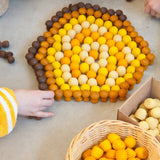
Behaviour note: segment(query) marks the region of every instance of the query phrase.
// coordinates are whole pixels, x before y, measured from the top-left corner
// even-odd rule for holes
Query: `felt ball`
[[[108,45],[104,44],[103,43],[100,47],[99,51],[101,52],[99,53],[104,52],[108,52]]]
[[[83,29],[84,28],[89,28],[90,24],[88,21],[83,21],[81,25]]]
[[[69,35],[72,40],[75,36],[76,34],[76,31],[72,29],[70,30],[69,30],[67,34],[68,34],[68,37]]]
[[[89,44],[83,44],[82,46],[82,50],[84,50],[88,52],[92,49],[91,48]]]
[[[94,24],[91,24],[90,27],[91,32],[97,32],[98,30],[98,25]]]
[[[80,85],[86,84],[88,80],[88,77],[86,75],[82,74],[81,74],[78,79]]]
[[[78,82],[77,78],[70,78],[69,81],[69,85],[72,86],[78,86]]]
[[[100,46],[98,42],[92,42],[91,47],[91,49],[94,49],[98,51],[99,50],[99,46]]]
[[[88,52],[84,50],[80,52],[80,58],[83,62],[87,56],[88,58]]]
[[[123,53],[127,54],[131,54],[131,48],[129,47],[124,47],[122,50]]]
[[[100,59],[98,62],[99,66],[102,67],[106,67],[106,66],[108,63],[106,59]]]
[[[118,65],[117,70],[119,76],[124,76],[126,73],[126,68],[123,66],[119,66]]]
[[[65,82],[69,82],[68,81],[71,77],[71,73],[69,72],[65,72],[62,74],[62,78],[63,78]]]
[[[138,123],[140,127],[141,128],[145,130],[148,130],[149,128],[149,126],[147,122],[145,121],[141,121]]]
[[[119,35],[115,35],[113,38],[113,39],[115,42],[122,41],[122,37]]]
[[[158,120],[157,119],[152,117],[148,117],[146,120],[147,124],[148,122],[149,128],[149,129],[153,130],[153,129],[157,128],[158,124]]]
[[[89,56],[87,58],[86,56],[85,62],[90,65],[94,63],[95,61],[93,57]]]
[[[108,77],[110,78],[117,79],[118,77],[118,72],[116,71],[112,71],[110,72]]]
[[[89,86],[97,86],[97,82],[95,78],[90,78],[87,83],[88,83]]]
[[[104,83],[107,84],[109,86],[114,86],[115,84],[115,80],[112,78],[107,78],[106,82]]]
[[[61,67],[62,72],[70,72],[70,66],[67,64],[63,64]]]
[[[109,55],[107,51],[104,51],[100,53],[99,58],[100,59],[106,59],[110,56]]]
[[[139,119],[140,120],[145,120],[147,116],[147,111],[146,110],[142,108],[138,108],[135,113],[135,117]]]
[[[99,33],[101,37],[103,35],[107,32],[107,28],[103,26],[101,26],[98,30]]]
[[[62,42],[64,43],[65,42],[70,42],[71,40],[70,36],[66,35],[65,34],[62,38]]]
[[[80,33],[82,29],[82,26],[79,24],[75,24],[77,25],[74,25],[73,29],[74,29],[76,33]]]
[[[97,72],[99,68],[100,67],[98,63],[92,63],[90,68],[92,69],[90,70],[95,70],[93,71]]]
[[[127,61],[129,65],[134,59],[134,56],[131,54],[126,54],[125,58]]]
[[[55,59],[56,61],[60,61],[62,57],[63,59],[64,55],[63,52],[59,51],[60,52],[56,52],[55,55]]]
[[[68,42],[64,42],[62,46],[63,51],[67,50],[71,50],[71,44]]]

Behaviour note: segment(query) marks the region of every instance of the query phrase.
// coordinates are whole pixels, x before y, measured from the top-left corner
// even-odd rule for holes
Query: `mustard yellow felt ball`
[[[144,54],[139,54],[137,57],[137,58],[140,62],[141,60],[146,58],[146,55]]]
[[[79,46],[74,46],[72,50],[73,54],[79,54],[81,51],[81,47]]]
[[[92,86],[91,89],[91,91],[96,92],[100,92],[100,87],[98,86]]]
[[[95,146],[92,148],[91,155],[97,159],[101,158],[104,152],[99,146]]]
[[[110,89],[110,86],[105,84],[106,85],[102,85],[101,88],[101,90],[108,91],[109,93]]]
[[[106,152],[112,148],[110,141],[106,139],[106,140],[103,141],[98,145]]]
[[[103,24],[104,23],[102,19],[100,18],[99,18],[95,20],[95,24],[99,27],[101,27]]]
[[[80,90],[80,87],[76,85],[72,85],[74,86],[71,86],[71,90],[72,92]]]
[[[84,40],[85,45],[86,44],[90,44],[89,45],[93,42],[93,39],[90,37],[86,37]]]
[[[101,67],[100,69],[99,67],[98,74],[101,75],[102,75],[106,77],[108,75],[108,71],[107,68],[103,67]]]
[[[119,85],[113,85],[111,88],[112,91],[117,91],[117,93],[120,89]]]
[[[136,139],[134,137],[130,136],[129,136],[125,138],[124,142],[128,148],[134,148],[136,144]]]
[[[47,49],[47,54],[50,55],[55,55],[56,51],[55,48],[51,47]]]
[[[81,87],[82,92],[84,90],[88,90],[89,91],[90,90],[90,86],[87,84],[82,84]]]
[[[69,23],[73,26],[77,24],[78,24],[78,20],[75,18],[71,18]]]
[[[61,42],[61,36],[59,34],[55,34],[53,37],[56,42]]]
[[[87,20],[90,24],[93,24],[95,21],[95,17],[93,16],[89,16],[88,15]]]
[[[78,21],[80,24],[85,21],[86,21],[86,16],[84,15],[79,15],[78,20]]]
[[[61,77],[62,73],[63,72],[59,69],[55,69],[54,72],[54,77],[56,78]]]
[[[80,63],[80,59],[79,55],[75,54],[73,56],[72,54],[71,61],[76,63]]]
[[[62,36],[66,35],[66,33],[67,33],[65,29],[62,28],[58,30],[60,31],[58,32],[61,37],[64,37]]]
[[[140,55],[141,51],[139,48],[133,48],[132,51],[132,55],[133,53],[134,57],[138,57],[136,56]]]
[[[128,66],[127,71],[127,73],[132,73],[132,75],[135,71],[135,67],[133,66]]]
[[[57,77],[56,79],[56,83],[58,86],[62,86],[60,85],[64,84],[64,79],[60,77]]]
[[[108,63],[111,64],[116,64],[117,62],[117,60],[115,56],[111,56],[107,58]]]
[[[70,23],[66,23],[64,26],[64,29],[67,31],[71,29],[72,29],[72,25]]]
[[[104,28],[105,26],[108,30],[111,26],[112,28],[112,22],[111,21],[106,21],[104,24]]]
[[[109,28],[109,32],[113,33],[113,35],[116,35],[118,32],[118,28],[114,26],[113,26]]]
[[[105,44],[106,42],[106,41],[105,37],[102,36],[98,38],[97,42],[101,45]]]
[[[126,35],[127,35],[127,31],[124,29],[120,29],[118,32],[118,34],[122,36],[122,37]]]
[[[137,47],[137,43],[135,41],[130,41],[128,44],[128,48],[129,46],[132,50],[133,49]]]
[[[140,66],[140,61],[137,59],[136,59],[131,62],[131,66],[138,67]]]
[[[64,84],[61,85],[61,90],[64,90],[62,91],[70,89],[70,86],[69,85],[64,83]]]
[[[86,63],[81,63],[80,68],[81,73],[87,73],[85,72],[89,71],[89,65]]]
[[[118,54],[118,48],[114,46],[110,47],[109,51],[109,55],[112,56],[114,56],[117,52]]]
[[[118,77],[116,80],[116,84],[119,85],[124,82],[125,82],[125,79],[122,77]]]
[[[129,35],[125,35],[125,37],[124,35],[122,39],[123,41],[126,45],[130,42],[131,42],[132,39],[131,38]]]
[[[124,76],[125,81],[126,80],[130,78],[133,78],[133,74],[131,73],[126,73]]]
[[[52,64],[54,68],[55,69],[59,69],[61,66],[60,62],[56,61],[52,63]]]
[[[50,56],[50,55],[46,57],[48,59],[49,63],[53,63],[55,61],[55,57],[54,56]]]
[[[55,42],[53,45],[53,49],[54,47],[56,51],[61,51],[61,47],[62,47],[60,42]]]

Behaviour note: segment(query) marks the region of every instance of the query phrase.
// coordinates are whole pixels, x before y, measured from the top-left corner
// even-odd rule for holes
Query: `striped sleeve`
[[[18,108],[18,104],[14,93],[13,90],[6,88],[0,88],[0,137],[2,137],[10,133],[13,129],[16,123]]]

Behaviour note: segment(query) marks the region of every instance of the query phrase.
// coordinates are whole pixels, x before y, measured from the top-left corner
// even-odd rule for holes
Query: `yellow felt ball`
[[[81,84],[81,88],[82,92],[84,90],[90,90],[90,86],[87,84],[83,84],[82,86]]]
[[[117,52],[118,54],[118,48],[114,46],[110,47],[109,51],[109,55],[112,56],[114,56]]]
[[[140,55],[141,51],[139,48],[133,48],[132,51],[132,55],[133,53],[134,57],[138,57],[136,56]]]
[[[128,158],[135,158],[136,157],[136,153],[133,149],[129,148],[126,149]]]
[[[126,73],[124,76],[125,81],[126,80],[130,78],[133,78],[133,74],[131,73]]]
[[[52,64],[54,68],[55,69],[59,69],[61,66],[61,64],[57,61],[53,62]]]
[[[115,159],[116,157],[116,151],[112,149],[108,150],[106,153],[106,157],[111,159]]]
[[[75,18],[71,18],[69,23],[73,26],[74,25],[78,24],[78,20]]]
[[[49,55],[55,55],[56,51],[55,48],[51,47],[47,49],[48,56]]]
[[[84,15],[79,15],[78,20],[78,21],[80,24],[85,21],[86,21],[86,16]]]
[[[98,160],[110,160],[104,157],[103,157]]]
[[[119,85],[113,85],[111,88],[112,91],[117,91],[117,93],[120,89]]]
[[[117,58],[114,56],[109,56],[107,60],[108,62],[108,63],[112,64],[116,64],[117,62]]]
[[[99,27],[101,27],[103,24],[104,23],[102,19],[100,18],[99,18],[95,20],[95,24]]]
[[[106,152],[112,148],[110,141],[106,139],[106,140],[103,141],[98,145]]]
[[[135,147],[136,143],[136,139],[134,137],[130,136],[129,136],[125,138],[124,142],[128,148],[132,148]]]
[[[138,67],[140,66],[140,61],[137,59],[136,59],[131,62],[131,66]]]
[[[137,47],[137,43],[135,41],[130,41],[128,44],[128,48],[129,46],[132,50],[133,49]]]
[[[108,91],[109,93],[110,89],[110,86],[108,85],[102,85],[101,88],[101,90]]]
[[[96,145],[96,146],[93,147],[91,152],[91,156],[95,157],[97,159],[101,158],[104,152],[100,147]]]
[[[116,160],[127,160],[128,156],[127,155],[127,151],[125,150],[120,150],[116,151]]]
[[[99,67],[98,74],[101,75],[102,75],[106,77],[108,75],[108,71],[107,68],[103,67],[101,67],[100,69]]]
[[[58,86],[62,86],[60,85],[64,84],[64,79],[60,77],[59,77],[57,78],[56,79],[56,83]]]
[[[122,28],[122,30],[121,28],[118,32],[119,36],[120,34],[123,38],[123,36],[127,35],[127,31],[126,30]]]
[[[79,64],[80,63],[80,59],[79,55],[75,54],[73,56],[72,54],[71,61]]]
[[[72,93],[74,91],[80,90],[79,86],[73,85],[72,87],[71,85],[71,89]]]
[[[112,28],[112,22],[111,21],[106,21],[104,24],[104,28],[105,26],[108,30],[111,26]]]
[[[141,159],[146,159],[148,156],[148,152],[146,148],[142,147],[137,147],[135,150],[137,157]]]
[[[66,35],[66,30],[62,28],[58,30],[60,31],[58,32],[60,36],[62,36]]]
[[[135,71],[135,67],[133,66],[129,66],[127,69],[127,73],[132,73],[132,75]]]
[[[56,69],[55,68],[54,73],[55,78],[61,77],[62,73],[63,72],[59,69]]]
[[[47,58],[49,62],[49,63],[53,63],[55,61],[55,57],[54,57],[50,55],[48,56],[47,57]]]
[[[91,156],[91,149],[86,149],[88,150],[84,151],[82,155],[83,159],[85,159],[87,157]]]
[[[114,140],[112,144],[113,149],[118,150],[122,150],[126,148],[126,146],[124,142],[120,139],[116,139],[118,140]]]
[[[74,46],[72,50],[73,54],[79,54],[81,51],[81,47],[79,46]]]
[[[91,91],[96,92],[100,92],[100,87],[98,86],[92,86],[91,89]]]
[[[113,33],[113,35],[116,35],[118,31],[118,28],[114,26],[112,26],[111,28],[110,26],[109,32]]]
[[[95,21],[95,17],[93,16],[89,16],[88,15],[87,20],[90,24],[93,24]]]
[[[84,40],[85,45],[86,44],[90,44],[89,45],[93,42],[93,39],[90,37],[86,37]]]
[[[116,84],[119,85],[124,82],[125,82],[125,79],[122,77],[118,77],[116,80]]]
[[[53,49],[54,47],[56,51],[61,51],[61,47],[62,47],[60,42],[55,42],[53,45]]]
[[[127,43],[131,42],[132,39],[131,38],[129,35],[125,35],[124,37],[123,35],[123,41],[125,44],[129,44]]]
[[[64,90],[62,91],[70,89],[70,86],[69,85],[64,83],[64,84],[61,85],[61,90]]]
[[[59,34],[55,34],[53,37],[56,42],[61,42],[61,36]]]
[[[140,62],[141,60],[146,58],[146,55],[144,54],[139,54],[137,58]]]
[[[104,37],[99,37],[97,41],[100,45],[102,45],[106,43],[106,38]]]
[[[89,65],[86,63],[81,63],[80,68],[81,73],[87,73],[85,72],[89,71]]]
[[[72,25],[70,23],[66,23],[64,26],[64,29],[67,31],[72,29]]]
[[[108,140],[112,143],[113,143],[113,141],[120,139],[120,136],[119,135],[114,133],[110,133],[107,137]]]
[[[97,159],[91,156],[89,156],[84,159],[85,160],[95,160]]]

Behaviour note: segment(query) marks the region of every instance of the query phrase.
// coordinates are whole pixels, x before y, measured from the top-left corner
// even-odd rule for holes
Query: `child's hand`
[[[16,98],[18,102],[18,114],[21,115],[25,116],[42,117],[49,117],[53,116],[53,113],[51,112],[44,112],[44,111],[47,107],[52,105],[54,101],[54,92],[50,91],[31,90],[30,90],[24,90],[20,89],[15,91]]]
[[[152,15],[153,16],[157,18],[160,18],[160,0],[146,0],[145,3],[145,12]]]

